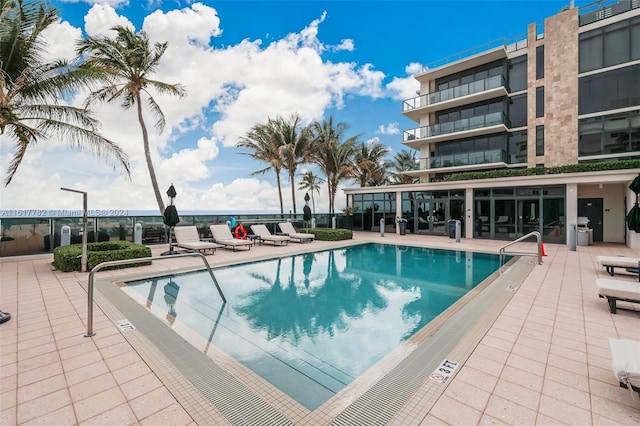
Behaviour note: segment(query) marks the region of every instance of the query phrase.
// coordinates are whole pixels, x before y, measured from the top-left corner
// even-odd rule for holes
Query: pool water
[[[227,299],[224,305],[207,271],[130,282],[122,289],[169,324],[180,323],[207,340],[203,352],[213,345],[231,356],[310,410],[315,409],[427,324],[500,267],[499,257],[495,255],[370,243],[344,248],[297,255],[216,269],[214,273]]]

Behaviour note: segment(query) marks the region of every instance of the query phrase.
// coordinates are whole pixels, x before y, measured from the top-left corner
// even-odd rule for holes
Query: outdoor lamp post
[[[81,272],[87,272],[87,192],[66,188],[61,188],[61,190],[73,192],[83,194],[83,227],[82,244],[81,267]]]

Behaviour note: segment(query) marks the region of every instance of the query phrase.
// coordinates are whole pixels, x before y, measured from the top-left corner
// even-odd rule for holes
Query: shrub
[[[101,263],[111,261],[151,257],[151,250],[146,246],[125,241],[114,241],[112,242],[95,242],[87,244],[87,268],[90,270]],[[64,272],[81,271],[81,266],[82,244],[72,244],[72,245],[55,248],[53,265],[59,270]],[[137,264],[114,266],[104,269],[119,269],[150,264],[151,262]]]
[[[342,229],[320,228],[312,228],[310,229],[301,229],[299,233],[307,233],[314,234],[316,240],[323,241],[335,241],[353,239],[353,231],[349,229]]]

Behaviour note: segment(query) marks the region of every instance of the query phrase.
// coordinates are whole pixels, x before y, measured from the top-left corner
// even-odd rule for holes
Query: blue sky
[[[378,141],[390,148],[390,156],[402,149],[401,131],[418,126],[401,115],[401,100],[414,97],[419,85],[411,76],[422,68],[445,57],[503,37],[523,39],[531,22],[542,26],[544,19],[559,12],[569,1],[188,1],[52,0],[62,19],[47,34],[51,57],[73,57],[74,40],[87,35],[106,34],[113,25],[122,24],[145,30],[153,41],[170,43],[155,78],[170,83],[183,83],[188,91],[186,99],[156,97],[167,118],[167,126],[161,135],[152,132],[153,156],[162,191],[173,183],[178,191],[177,206],[184,210],[279,210],[274,173],[252,176],[252,172],[265,167],[240,154],[234,143],[254,124],[279,115],[300,114],[306,122],[330,116],[349,125],[347,136],[358,135],[363,142]],[[2,209],[53,209],[78,208],[78,198],[73,194],[59,191],[62,186],[89,192],[89,209],[156,210],[141,147],[141,137],[134,110],[123,111],[115,106],[96,107],[94,111],[103,124],[103,133],[120,144],[129,153],[133,170],[131,182],[114,172],[101,160],[68,149],[63,141],[44,142],[31,149],[10,185],[1,192]],[[0,138],[1,165],[5,171],[11,146]],[[325,187],[316,196],[317,211],[326,211],[328,205]],[[282,175],[285,210],[292,209],[288,179]],[[344,206],[344,194],[338,192],[336,208]],[[297,192],[298,211],[303,207],[303,192]],[[80,94],[71,102],[81,104],[85,94]],[[312,165],[301,169],[320,173]]]

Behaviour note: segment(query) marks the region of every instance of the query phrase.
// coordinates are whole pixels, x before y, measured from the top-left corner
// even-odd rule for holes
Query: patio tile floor
[[[576,424],[640,424],[640,400],[618,385],[611,371],[608,338],[640,339],[640,306],[621,302],[617,315],[610,314],[606,302],[596,296],[595,278],[609,276],[594,263],[597,255],[624,255],[640,257],[640,253],[618,244],[597,244],[571,251],[565,246],[547,245],[544,263],[534,268],[465,363],[460,367],[430,412],[411,418],[421,401],[410,401],[405,409],[392,424],[405,424],[408,418],[415,424]],[[189,425],[195,422],[99,307],[94,310],[94,337],[86,338],[87,273],[62,273],[51,269],[51,255],[0,258],[0,309],[11,312],[13,318],[0,326],[0,425],[46,424],[53,425],[128,424],[153,425]],[[496,253],[505,242],[482,240],[463,240],[459,243],[444,237],[387,234],[383,241],[412,244],[456,250],[477,250]],[[257,245],[246,253],[220,249],[206,259],[214,266],[242,260],[270,257],[277,250],[289,254],[308,249],[308,245],[291,244],[281,249]],[[185,258],[153,263],[147,270],[164,271],[196,263]],[[381,237],[373,233],[356,233],[355,238],[362,241],[380,241]],[[167,250],[166,246],[152,246],[155,255]],[[634,281],[634,276],[616,275],[616,279]],[[328,248],[333,243],[313,242],[319,248]],[[106,271],[99,274],[116,276],[119,271]]]

